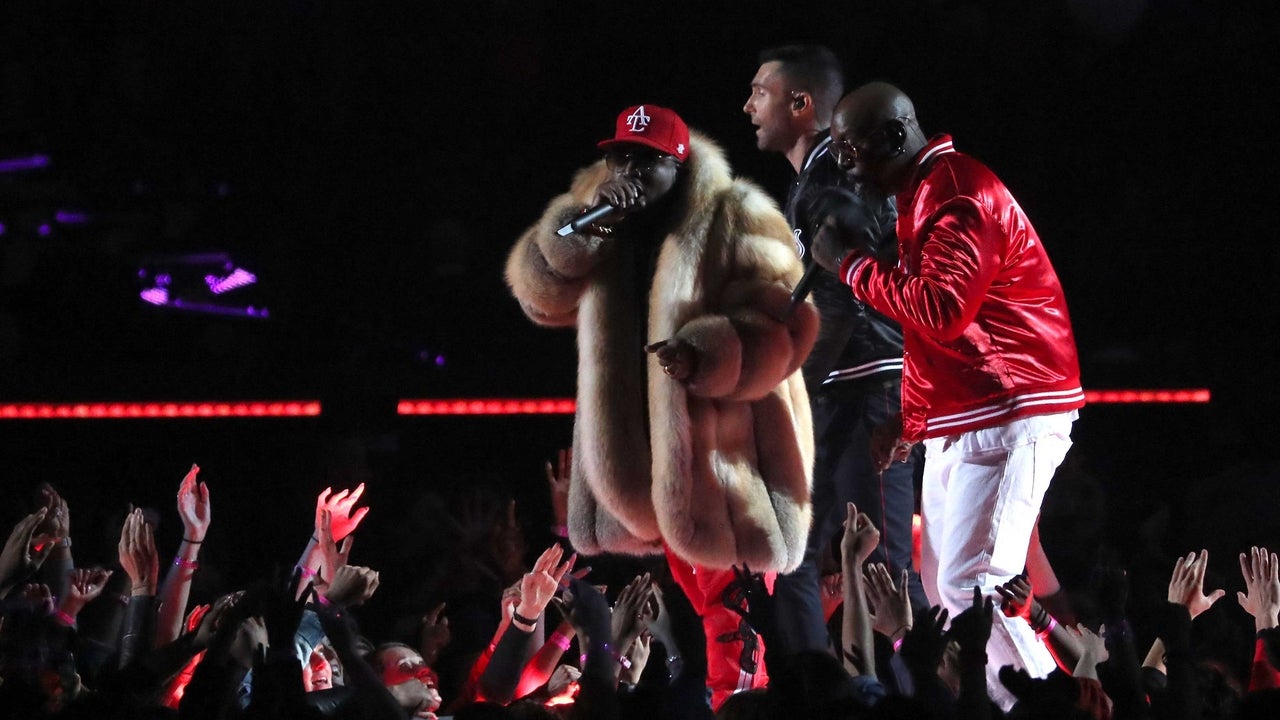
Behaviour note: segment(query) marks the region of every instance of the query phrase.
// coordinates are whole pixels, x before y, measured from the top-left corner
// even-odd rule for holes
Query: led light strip
[[[1211,394],[1209,389],[1139,389],[1094,390],[1085,392],[1086,403],[1099,404],[1202,404],[1211,402]]]
[[[490,398],[480,399],[404,399],[397,402],[397,415],[565,415],[574,413],[576,404],[573,398],[511,399]]]
[[[502,415],[525,414],[574,414],[576,402],[571,398],[517,399],[489,398],[479,399],[405,399],[398,401],[397,415]],[[1211,395],[1209,389],[1154,389],[1148,390],[1118,389],[1085,391],[1086,402],[1090,404],[1201,404],[1210,402]]]
[[[0,403],[0,420],[123,419],[252,417],[308,417],[321,415],[321,402],[314,400],[288,400],[280,401],[150,402],[50,403]]]

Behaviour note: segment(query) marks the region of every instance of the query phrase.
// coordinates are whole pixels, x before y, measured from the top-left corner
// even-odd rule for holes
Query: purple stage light
[[[437,355],[434,360],[436,366],[441,367],[445,366],[446,362],[446,359],[444,355]]]
[[[88,214],[83,212],[67,210],[58,210],[55,214],[55,221],[60,224],[68,225],[81,224],[88,223],[90,218]]]
[[[40,225],[37,229],[38,234],[42,237],[46,237],[50,235],[52,231],[52,229],[50,225],[46,223]]]
[[[216,295],[222,294],[255,283],[257,279],[255,275],[241,268],[235,268],[230,274],[220,278],[215,275],[206,275],[204,279],[211,292]]]
[[[2,223],[0,223],[0,235],[4,235],[6,231],[6,226]]]
[[[158,287],[154,287],[142,291],[140,294],[142,300],[150,304],[158,306],[163,306],[167,304],[169,299],[168,291],[163,288]]]
[[[50,157],[38,154],[32,156],[12,158],[0,160],[0,173],[8,173],[47,168],[50,164]]]

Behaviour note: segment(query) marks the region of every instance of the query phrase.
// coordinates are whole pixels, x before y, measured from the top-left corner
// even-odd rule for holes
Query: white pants
[[[1031,535],[1046,491],[1056,469],[1071,446],[1070,428],[1078,413],[1072,412],[1025,418],[999,426],[924,441],[926,452],[922,492],[922,580],[930,602],[944,606],[953,618],[972,604],[972,589],[977,584],[984,596],[996,596],[994,588],[1023,571]],[[1033,677],[1044,677],[1056,667],[1052,657],[1022,618],[1008,618],[996,610],[988,648],[987,681],[992,699],[1007,711],[1015,699],[998,680],[997,672],[1004,664],[1026,669]]]

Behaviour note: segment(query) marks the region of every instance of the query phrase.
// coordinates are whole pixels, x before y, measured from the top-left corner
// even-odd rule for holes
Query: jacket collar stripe
[[[829,134],[822,138],[808,154],[802,166],[801,171],[808,169],[810,165],[820,157],[827,153],[832,140]]]

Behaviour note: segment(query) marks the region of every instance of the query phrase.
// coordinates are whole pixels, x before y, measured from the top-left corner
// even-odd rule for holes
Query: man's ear
[[[812,98],[809,93],[801,91],[792,94],[792,102],[791,109],[794,115],[800,113],[812,107]]]

